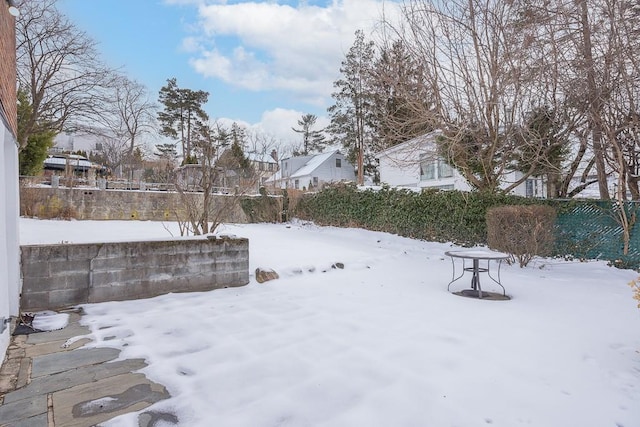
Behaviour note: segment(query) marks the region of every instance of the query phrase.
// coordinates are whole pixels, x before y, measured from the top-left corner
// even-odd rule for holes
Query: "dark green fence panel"
[[[556,206],[558,207],[556,248],[557,254],[563,256],[567,255],[585,259],[601,259],[609,261],[620,267],[636,269],[640,268],[640,224],[637,220],[631,229],[628,254],[624,255],[624,245],[623,228],[619,220],[620,206],[616,201],[558,201]],[[624,208],[629,218],[635,218],[640,210],[640,202],[624,202]]]

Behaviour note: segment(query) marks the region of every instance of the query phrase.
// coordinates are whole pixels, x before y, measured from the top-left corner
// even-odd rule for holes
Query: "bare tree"
[[[405,1],[403,9],[403,24],[392,27],[414,59],[425,67],[423,74],[425,89],[433,98],[433,103],[413,103],[414,116],[420,118],[424,124],[444,131],[438,142],[443,156],[458,169],[472,186],[482,191],[500,191],[500,185],[506,173],[514,168],[514,155],[518,144],[532,144],[538,148],[528,152],[538,152],[546,150],[540,141],[520,138],[522,120],[538,105],[538,99],[528,86],[529,82],[536,78],[535,71],[528,68],[523,27],[514,2],[500,2],[489,0],[456,0],[444,2],[431,2],[424,0]],[[508,192],[526,180],[538,167],[538,161],[533,161],[517,180],[508,184],[502,191]]]
[[[121,75],[114,80],[113,85],[106,93],[97,115],[100,127],[126,144],[128,148],[128,155],[132,154],[141,136],[154,130],[155,121],[156,105],[150,101],[146,86]]]
[[[22,125],[20,147],[26,146],[30,134],[50,131],[73,130],[88,124],[93,116],[100,90],[110,85],[114,74],[100,61],[95,42],[82,32],[57,10],[54,0],[29,1],[25,0],[20,3],[19,8],[21,13],[16,24],[18,81],[21,88],[28,93],[30,103],[33,111],[29,120]]]
[[[112,166],[128,165],[132,171],[132,166],[134,162],[134,151],[139,145],[140,138],[145,134],[152,132],[155,127],[155,117],[156,107],[149,99],[147,90],[145,86],[120,74],[113,82],[113,85],[105,90],[102,96],[102,101],[96,105],[95,115],[96,119],[94,126],[86,130],[87,133],[97,135],[103,140],[102,148],[110,153],[107,157],[112,161]]]
[[[220,192],[221,178],[227,174],[229,165],[220,166],[221,149],[230,143],[234,132],[227,129],[219,123],[210,123],[197,123],[192,129],[191,140],[193,144],[193,148],[199,159],[199,164],[184,165],[178,173],[176,184],[180,202],[180,207],[176,212],[176,216],[180,223],[181,233],[198,235],[205,234],[215,231],[219,224],[239,209],[240,199],[251,190],[256,188],[257,175],[243,169],[239,162],[234,162],[235,167],[234,174],[238,175],[240,185],[236,186],[232,192],[226,191]],[[232,152],[231,159],[235,157]]]

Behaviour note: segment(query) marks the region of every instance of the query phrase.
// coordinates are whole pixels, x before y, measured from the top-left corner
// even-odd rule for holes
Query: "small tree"
[[[48,151],[52,146],[56,133],[50,130],[36,133],[32,133],[27,137],[25,145],[19,153],[19,171],[20,175],[33,176],[40,174],[43,168],[43,163],[47,156]],[[18,90],[18,106],[17,110],[18,122],[18,137],[19,141],[23,137],[22,132],[25,132],[26,128],[25,123],[28,123],[31,119],[33,111],[26,92],[23,90]]]
[[[256,175],[252,173],[251,164],[243,153],[241,145],[243,129],[235,125],[230,132],[218,123],[210,124],[197,123],[193,133],[194,152],[198,154],[199,164],[186,167],[191,169],[188,179],[178,177],[176,184],[180,202],[180,212],[175,212],[180,224],[181,234],[192,234],[197,235],[206,234],[214,231],[225,217],[240,206],[240,198],[249,190],[256,187]],[[220,182],[221,175],[226,176],[229,166],[235,166],[234,173],[244,179],[243,185],[239,185],[232,194],[215,194]],[[229,163],[222,166],[219,157],[219,148],[227,145],[230,138],[234,141],[227,155],[220,157],[229,159]],[[255,181],[249,183],[250,178]]]

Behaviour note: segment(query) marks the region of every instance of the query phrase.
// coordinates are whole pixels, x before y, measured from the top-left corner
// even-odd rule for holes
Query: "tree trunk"
[[[581,24],[582,28],[583,44],[582,44],[589,98],[589,120],[591,128],[593,149],[600,197],[603,200],[610,200],[608,188],[603,142],[602,117],[601,118],[603,101],[596,85],[595,72],[591,40],[591,31],[588,14],[588,6],[586,0],[580,0]]]

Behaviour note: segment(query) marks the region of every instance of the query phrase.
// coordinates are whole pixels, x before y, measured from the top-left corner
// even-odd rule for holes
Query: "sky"
[[[604,262],[535,258],[526,268],[503,264],[500,276],[510,301],[495,301],[464,298],[446,290],[452,275],[452,262],[444,253],[454,245],[415,240],[385,233],[349,228],[320,227],[308,222],[295,221],[285,224],[223,224],[217,232],[249,238],[249,285],[198,293],[175,293],[149,299],[84,305],[82,322],[90,328],[88,347],[112,347],[121,350],[120,359],[143,358],[149,365],[141,370],[150,380],[164,385],[172,396],[148,409],[176,414],[180,425],[196,427],[344,426],[395,427],[521,427],[640,427],[640,314],[628,283],[639,277],[637,272],[610,267]],[[168,239],[179,235],[177,223],[125,221],[50,221],[20,218],[20,244]],[[107,427],[137,427],[135,412],[101,424]],[[276,271],[281,278],[260,284],[252,273],[259,267]],[[451,286],[454,292],[470,286],[469,272]],[[481,274],[483,291],[501,291]],[[337,262],[345,264],[343,269],[330,268]]]
[[[317,129],[328,125],[326,110],[332,103],[332,83],[340,77],[340,64],[352,44],[357,28],[370,33],[376,25],[383,10],[388,14],[393,1],[373,0],[274,0],[267,1],[213,0],[58,0],[58,9],[99,44],[98,48],[107,64],[122,69],[129,77],[146,85],[154,100],[167,79],[175,77],[179,87],[210,92],[206,110],[211,118],[229,122],[234,121],[267,133],[283,141],[299,142],[301,136],[292,131],[303,114],[311,113],[318,116]]]

